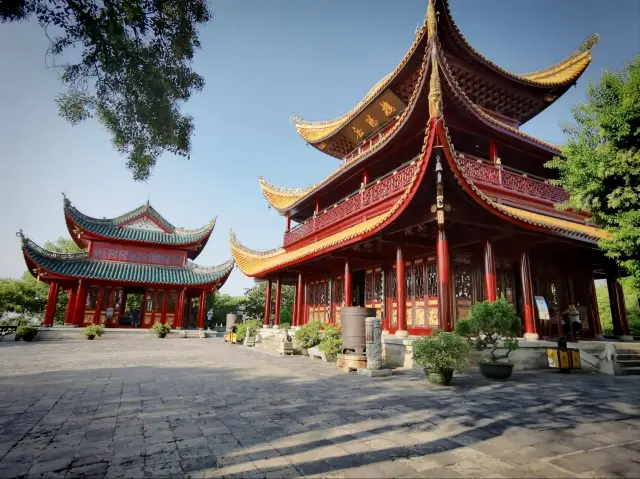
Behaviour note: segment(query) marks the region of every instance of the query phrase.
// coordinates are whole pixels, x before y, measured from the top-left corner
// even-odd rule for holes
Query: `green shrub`
[[[283,322],[285,323],[281,323],[280,326],[281,329],[291,329],[291,324],[287,322]]]
[[[321,339],[319,345],[319,349],[324,352],[328,356],[335,356],[342,353],[343,347],[342,332],[339,328],[329,325],[325,326],[324,330],[321,334]]]
[[[24,324],[17,327],[15,335],[16,340],[22,339],[26,341],[31,341],[37,334],[39,330],[38,327],[28,324]]]
[[[163,324],[159,322],[157,322],[151,327],[150,331],[155,334],[164,335],[168,334],[171,330],[170,326],[167,324]]]
[[[447,371],[464,370],[470,350],[470,346],[469,341],[455,333],[438,330],[434,330],[431,336],[422,337],[412,342],[413,358],[416,363],[424,368],[436,371]]]
[[[242,323],[237,325],[236,334],[236,339],[238,343],[245,340],[247,332],[250,328],[251,331],[251,337],[256,337],[258,334],[258,332],[263,325],[261,321],[257,320],[246,320]]]
[[[493,303],[486,301],[471,306],[469,319],[457,321],[455,329],[456,333],[474,342],[477,349],[481,351],[490,347],[490,362],[496,362],[501,359],[506,359],[512,351],[518,348],[518,338],[522,331],[521,321],[514,309],[504,298],[500,298]],[[500,355],[496,355],[497,349],[505,349],[507,353]],[[499,339],[503,341],[503,346],[499,348],[498,343]]]
[[[100,325],[92,325],[85,327],[83,332],[85,336],[85,337],[89,338],[90,337],[100,337],[103,335],[104,331],[104,327]]]
[[[295,340],[297,341],[301,348],[306,349],[319,345],[321,340],[321,335],[320,331],[325,325],[320,321],[311,321],[298,329],[295,333]]]

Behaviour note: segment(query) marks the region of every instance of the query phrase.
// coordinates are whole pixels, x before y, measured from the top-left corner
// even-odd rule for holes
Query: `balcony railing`
[[[509,190],[535,197],[555,203],[560,203],[566,201],[570,195],[562,188],[551,185],[543,178],[537,177],[502,165],[490,163],[485,160],[465,157],[460,156],[456,158],[456,162],[467,175],[474,179],[504,188],[505,190]]]
[[[287,246],[301,240],[366,210],[408,187],[415,172],[417,157],[388,174],[368,184],[332,205],[318,213],[305,222],[285,232],[283,245]]]

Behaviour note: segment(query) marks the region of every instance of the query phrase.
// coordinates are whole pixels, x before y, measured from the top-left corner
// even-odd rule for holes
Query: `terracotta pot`
[[[33,341],[33,340],[37,334],[37,330],[36,332],[29,332],[22,335],[22,338],[25,342],[29,342]]]
[[[514,365],[507,363],[502,363],[480,362],[479,365],[480,372],[487,378],[491,379],[504,380],[508,379],[512,374]]]
[[[86,336],[88,340],[92,340],[97,336],[93,335],[88,335]]]
[[[158,333],[157,334],[158,338],[164,338],[168,335],[167,334],[166,332],[160,332]]]
[[[453,370],[448,371],[442,370],[435,370],[424,368],[424,372],[427,379],[430,383],[443,386],[449,386],[453,378]]]

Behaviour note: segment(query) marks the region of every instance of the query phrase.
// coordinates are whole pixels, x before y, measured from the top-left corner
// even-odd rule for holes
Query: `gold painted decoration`
[[[392,114],[396,112],[396,108],[393,106],[388,102],[384,100],[379,103],[379,104],[382,110],[382,111],[386,117],[390,117]]]
[[[379,121],[374,118],[369,114],[368,114],[365,119],[365,120],[370,126],[374,128],[378,126],[379,122]]]
[[[360,139],[363,137],[364,137],[365,133],[363,130],[355,126],[352,126],[352,129],[355,133],[357,138]]]
[[[431,39],[436,36],[437,30],[437,21],[435,8],[433,2],[433,0],[429,0],[427,11],[427,17],[426,21],[427,25],[427,39]]]

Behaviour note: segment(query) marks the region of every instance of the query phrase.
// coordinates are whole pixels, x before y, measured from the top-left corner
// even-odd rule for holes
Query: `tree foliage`
[[[558,171],[560,178],[554,182],[566,188],[571,198],[560,207],[591,212],[594,223],[612,233],[612,239],[600,241],[600,246],[609,257],[617,261],[634,279],[636,289],[640,289],[640,55],[634,61],[621,71],[608,71],[604,73],[599,83],[591,83],[588,88],[586,102],[573,108],[574,123],[563,126],[563,130],[568,136],[568,141],[562,152],[562,157],[557,157],[545,165]]]
[[[246,300],[245,305],[245,314],[250,317],[264,320],[264,311],[266,299],[267,281],[256,282],[255,287],[245,290],[245,296]],[[287,322],[292,325],[292,317],[295,287],[287,285],[281,285],[281,292],[280,324]],[[275,284],[272,285],[271,300],[271,319],[275,313]]]
[[[127,165],[136,180],[147,180],[159,156],[166,151],[186,158],[190,154],[193,119],[179,112],[181,105],[204,86],[204,79],[191,69],[195,50],[200,47],[197,28],[211,19],[206,0],[7,0],[0,3],[0,22],[11,22],[35,17],[50,39],[48,54],[68,90],[56,99],[61,115],[74,125],[88,118],[97,118],[111,134],[114,147],[129,158]]]
[[[627,313],[630,329],[630,334],[634,336],[640,336],[640,305],[638,301],[640,297],[640,292],[632,287],[632,278],[624,278],[622,282]],[[602,334],[606,336],[613,336],[614,334],[608,291],[606,284],[597,284],[595,288],[598,306],[600,321],[602,329]]]

